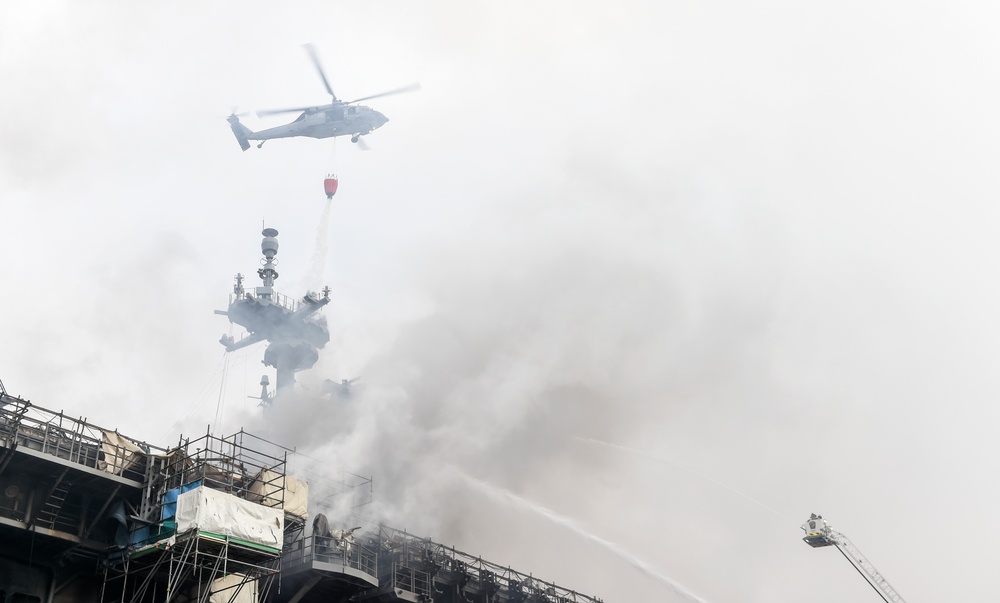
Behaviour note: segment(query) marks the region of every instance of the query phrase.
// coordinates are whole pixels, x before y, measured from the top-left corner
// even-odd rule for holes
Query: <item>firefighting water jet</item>
[[[458,471],[459,476],[478,490],[492,498],[514,504],[517,507],[541,516],[556,524],[568,529],[585,539],[598,545],[643,573],[670,588],[686,599],[695,603],[709,603],[704,599],[698,596],[676,581],[662,573],[648,562],[641,559],[624,549],[619,545],[604,539],[585,530],[574,521],[547,508],[520,497],[508,491],[486,483]]]

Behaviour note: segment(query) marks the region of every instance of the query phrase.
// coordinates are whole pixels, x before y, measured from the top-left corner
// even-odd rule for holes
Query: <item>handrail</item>
[[[378,557],[376,551],[367,545],[356,543],[345,544],[332,537],[323,537],[309,536],[295,542],[290,546],[286,545],[281,560],[286,567],[295,564],[318,562],[330,565],[353,569],[374,577],[378,577]]]

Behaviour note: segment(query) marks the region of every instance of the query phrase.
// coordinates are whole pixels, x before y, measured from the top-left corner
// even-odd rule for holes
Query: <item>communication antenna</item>
[[[252,399],[257,399],[261,401],[258,406],[266,409],[271,406],[273,399],[273,394],[268,390],[269,382],[269,377],[266,374],[261,377],[260,385],[262,386],[260,397],[247,396]]]

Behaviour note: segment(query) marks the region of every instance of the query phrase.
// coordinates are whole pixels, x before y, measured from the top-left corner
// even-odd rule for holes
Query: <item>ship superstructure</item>
[[[225,334],[220,341],[229,352],[266,340],[269,344],[264,353],[264,364],[276,368],[276,386],[279,394],[295,383],[295,373],[312,367],[318,359],[318,351],[330,341],[330,335],[325,321],[318,311],[329,302],[329,288],[324,289],[322,297],[312,292],[306,294],[298,301],[275,292],[274,283],[278,277],[275,258],[278,252],[277,229],[267,228],[262,231],[263,238],[261,247],[264,258],[258,274],[263,283],[252,292],[244,288],[242,274],[238,274],[228,309],[215,313],[227,316],[231,322],[243,326],[251,335],[238,341]]]
[[[0,391],[0,602],[144,603],[178,601],[305,603],[322,601],[480,603],[601,603],[597,599],[385,525],[332,530],[325,515],[309,512],[308,483],[286,474],[287,450],[243,431],[227,437],[182,438],[172,447],[156,446]]]
[[[348,518],[330,518],[310,507],[337,508],[331,500],[310,501],[308,477],[288,475],[288,458],[294,451],[242,430],[230,436],[180,437],[174,446],[155,445],[9,394],[0,381],[0,603],[331,603],[596,603],[600,600],[368,519],[365,525],[339,525]],[[310,293],[297,303],[274,292],[277,230],[264,229],[262,287],[246,292],[240,275],[225,316],[248,329],[250,336],[238,341],[223,337],[227,351],[267,339],[264,362],[278,371],[274,403],[293,390],[294,372],[311,367],[330,335],[319,311],[329,300],[329,289],[321,297]],[[370,478],[355,484],[339,484],[339,493],[349,496],[352,486],[372,484]],[[266,375],[262,380],[262,401],[271,402]]]

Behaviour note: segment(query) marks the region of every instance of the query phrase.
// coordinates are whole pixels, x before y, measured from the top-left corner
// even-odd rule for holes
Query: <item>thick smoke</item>
[[[579,488],[574,476],[587,472],[613,473],[624,460],[616,455],[581,453],[574,443],[581,437],[617,443],[647,434],[651,426],[745,379],[750,345],[769,321],[766,305],[773,279],[761,268],[751,283],[740,270],[767,255],[769,247],[733,237],[733,224],[709,224],[698,239],[680,226],[693,218],[711,221],[711,215],[673,199],[671,193],[611,196],[612,184],[590,180],[589,191],[570,190],[539,213],[521,204],[487,206],[491,213],[470,223],[467,230],[408,259],[424,287],[426,310],[417,318],[394,321],[393,337],[384,337],[361,370],[364,386],[349,397],[322,394],[321,376],[338,376],[343,333],[336,333],[314,372],[300,374],[300,396],[279,401],[265,424],[277,441],[294,441],[313,469],[325,464],[329,476],[342,468],[375,478],[374,504],[364,510],[370,517],[448,542],[481,546],[482,526],[475,525],[476,507],[505,503],[487,498],[460,473],[511,493],[573,491]],[[316,482],[313,499],[316,510],[344,514],[344,497],[324,498],[321,492],[336,494],[340,487]],[[720,258],[710,250],[718,236],[739,253]],[[622,219],[620,204],[629,205],[632,214]],[[583,513],[597,500],[581,501]],[[346,327],[364,331],[369,324]]]
[[[987,579],[1000,557],[981,535],[995,530],[993,468],[999,292],[995,284],[1000,90],[991,76],[998,8],[991,3],[828,3],[445,3],[310,3],[278,13],[260,3],[212,3],[193,12],[170,5],[55,1],[0,6],[0,152],[7,291],[0,376],[9,389],[169,446],[179,432],[201,434],[222,401],[227,434],[241,426],[298,449],[293,470],[308,468],[316,510],[344,513],[338,483],[354,479],[340,467],[375,478],[374,516],[603,597],[658,601],[675,595],[556,525],[468,487],[458,471],[558,513],[656,566],[712,601],[860,600],[867,585],[801,543],[782,517],[820,511],[861,540],[896,586],[930,600],[989,600],[994,590]],[[218,338],[232,270],[252,274],[261,219],[282,232],[282,294],[332,285],[331,340],[314,370],[299,375],[304,395],[282,401],[253,425],[262,345],[223,360]],[[322,102],[322,86],[298,46],[307,39],[322,44],[337,94],[368,94],[419,78],[425,90],[416,96],[376,99],[393,121],[371,137],[375,153],[345,153],[334,215],[325,278],[290,288],[301,261],[286,251],[312,243],[321,178],[331,163],[321,140],[277,141],[241,154],[223,117],[231,111]],[[324,380],[360,376],[352,397],[321,395]],[[217,383],[228,361],[229,399]],[[943,559],[927,550],[960,551]]]

